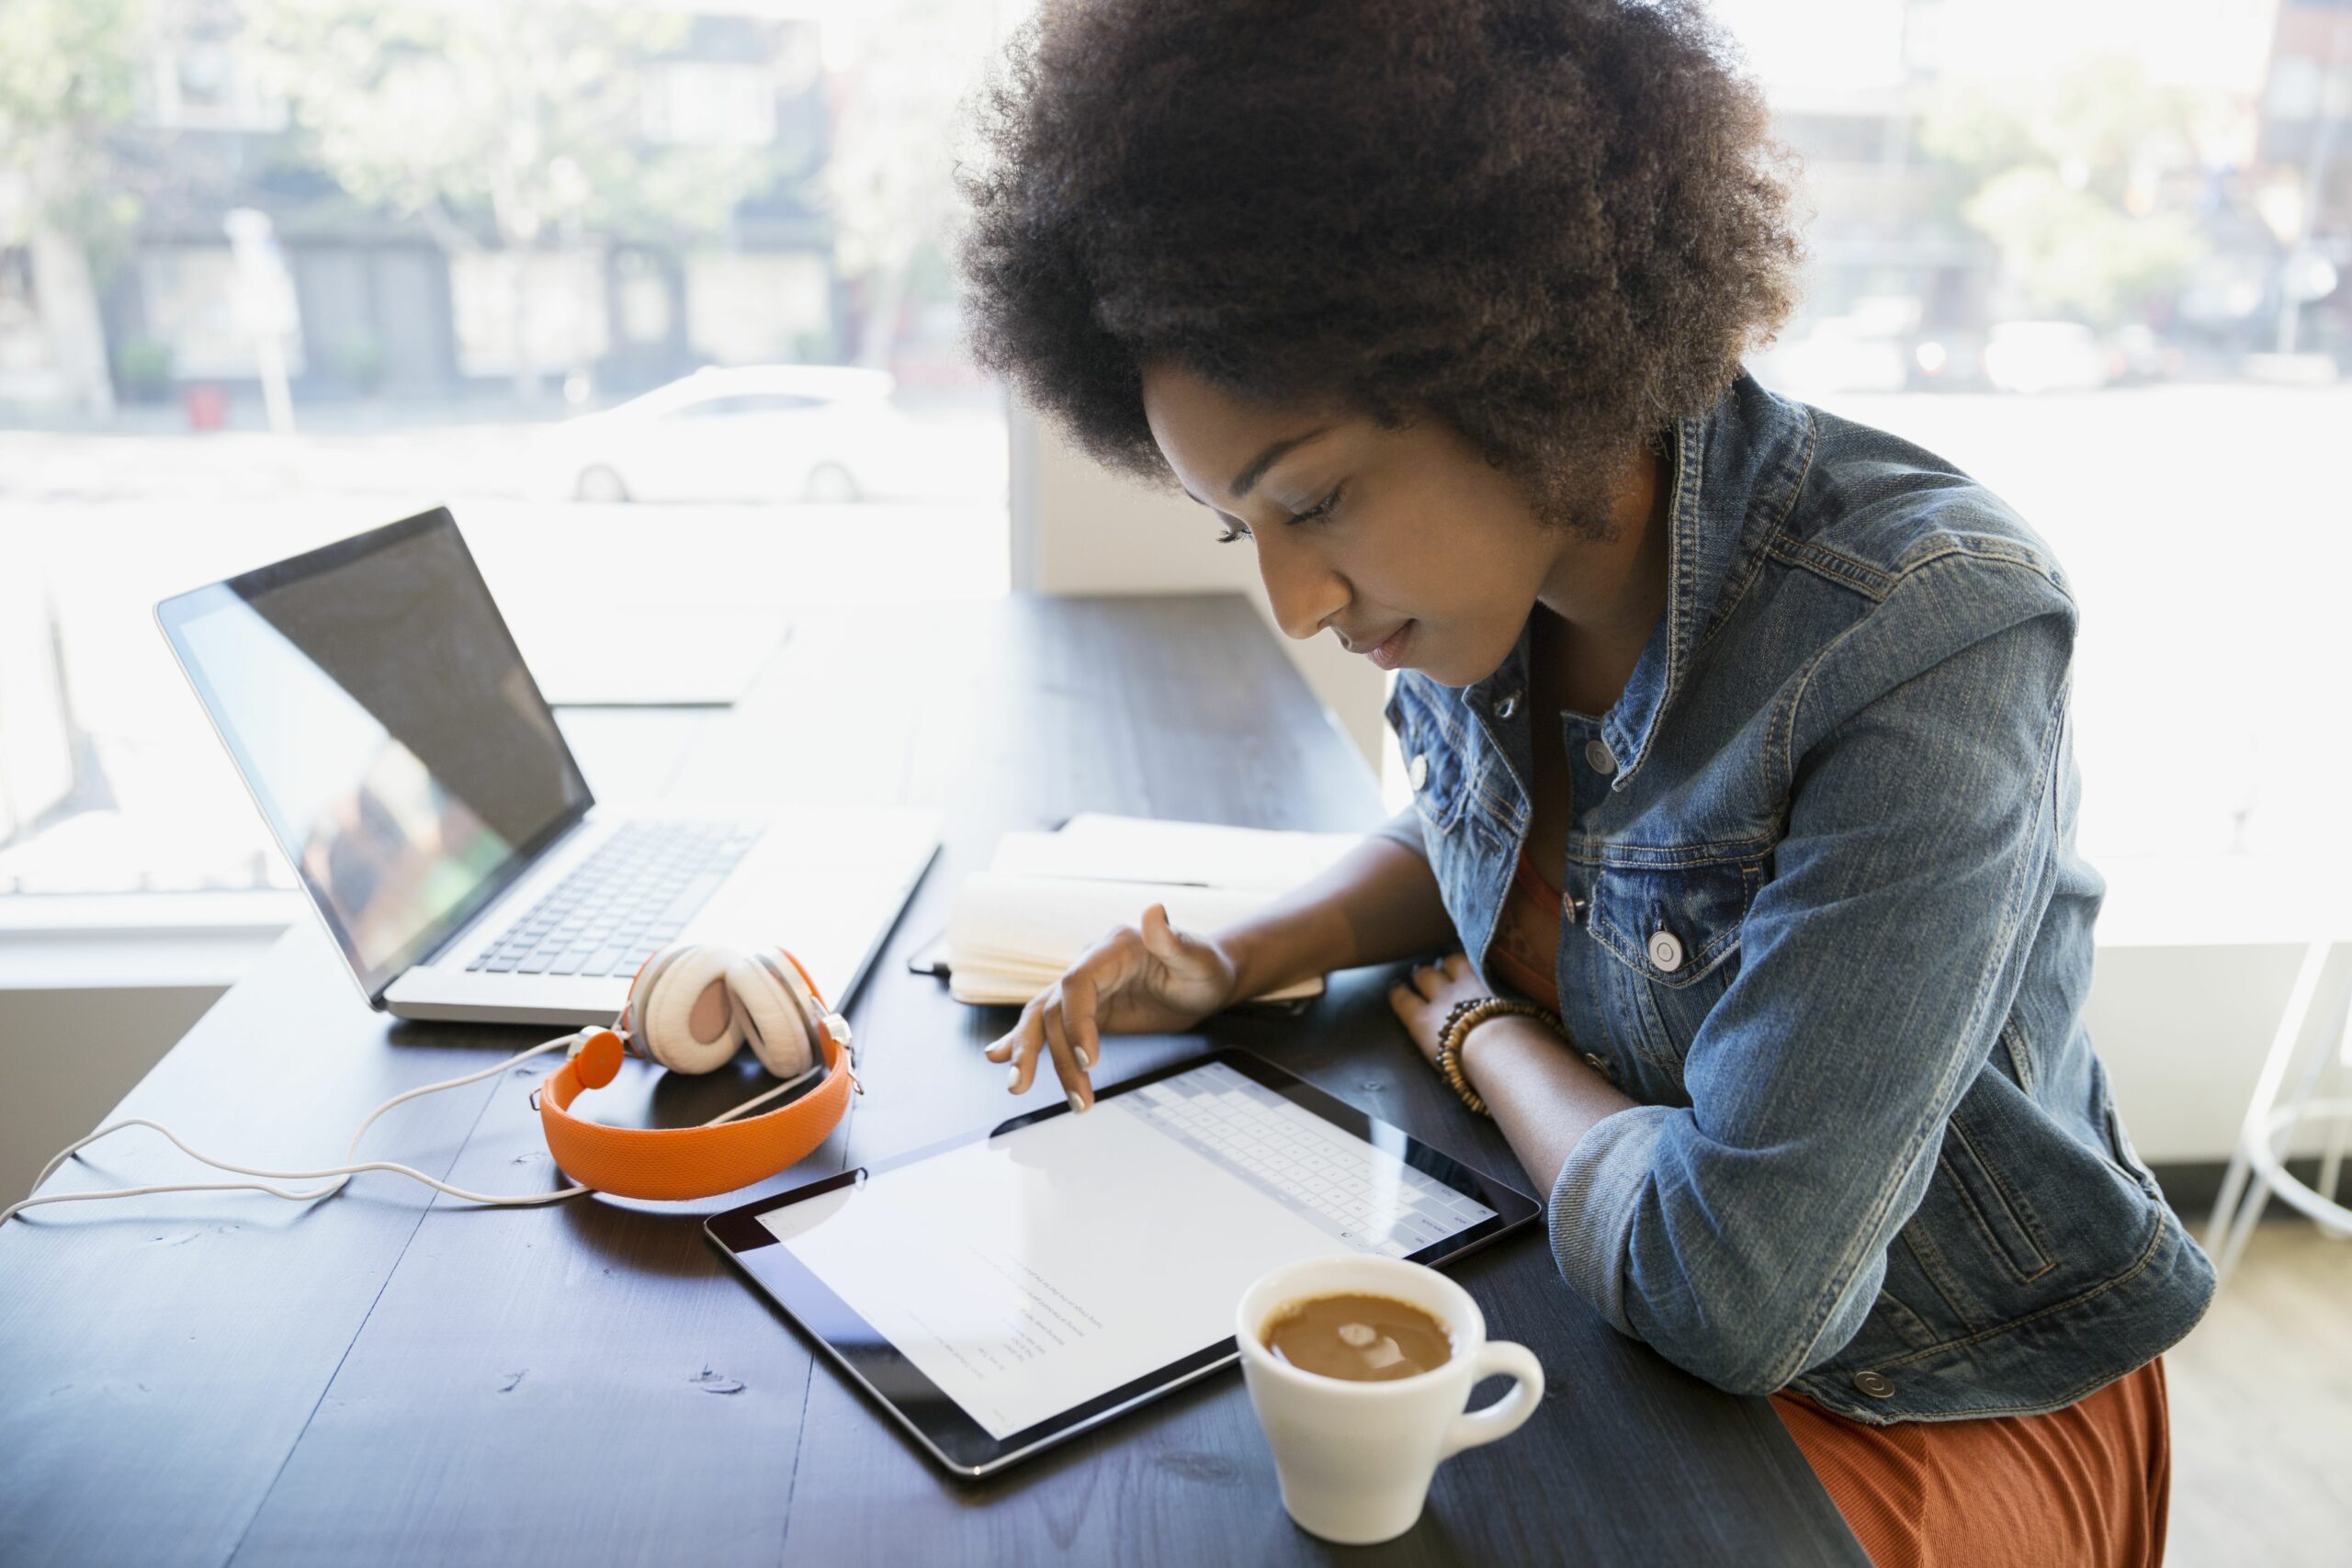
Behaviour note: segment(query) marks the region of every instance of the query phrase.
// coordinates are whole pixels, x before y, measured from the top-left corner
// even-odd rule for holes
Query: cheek
[[[1462,613],[1442,620],[1420,619],[1409,655],[1411,665],[1447,687],[1463,688],[1491,676],[1517,644],[1532,603],[1532,596],[1502,591],[1487,603],[1465,608]]]
[[[1541,570],[1514,540],[1498,536],[1495,522],[1449,507],[1440,496],[1415,495],[1395,512],[1373,520],[1331,558],[1334,568],[1347,577],[1364,608],[1418,622],[1410,665],[1448,686],[1466,686],[1492,673],[1514,647],[1533,604]]]

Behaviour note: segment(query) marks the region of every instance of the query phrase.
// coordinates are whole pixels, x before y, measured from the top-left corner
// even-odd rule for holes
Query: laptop
[[[408,1019],[578,1025],[611,1022],[644,958],[675,940],[791,948],[831,1004],[846,1008],[939,845],[940,813],[931,810],[796,807],[786,819],[682,805],[615,807],[596,801],[447,509],[436,509],[161,602],[156,619],[281,849],[371,1007]]]

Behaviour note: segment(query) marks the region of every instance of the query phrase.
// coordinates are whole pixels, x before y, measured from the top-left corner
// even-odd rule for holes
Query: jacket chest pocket
[[[1596,869],[1589,915],[1590,938],[1611,957],[1623,985],[1623,1015],[1636,1035],[1635,1043],[1659,1063],[1677,1070],[1700,1027],[1737,972],[1740,931],[1749,903],[1767,877],[1767,854],[1720,855],[1698,849],[1681,852],[1647,852],[1654,859],[1605,858]]]

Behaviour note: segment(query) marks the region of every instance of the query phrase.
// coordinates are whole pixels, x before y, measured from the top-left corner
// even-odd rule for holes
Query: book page
[[[1152,903],[1164,903],[1173,926],[1200,933],[1244,918],[1267,903],[1272,896],[1261,892],[1125,882],[1099,882],[990,871],[973,874],[960,891],[949,924],[951,993],[968,1002],[1025,1000],[1057,977],[1086,950],[1119,925],[1137,923]],[[1269,995],[1284,998],[1320,992],[1320,978]]]
[[[1283,892],[1311,880],[1363,840],[1363,835],[1261,829],[1085,813],[1073,818],[1059,832],[1011,832],[1001,837],[991,870],[1062,877]]]

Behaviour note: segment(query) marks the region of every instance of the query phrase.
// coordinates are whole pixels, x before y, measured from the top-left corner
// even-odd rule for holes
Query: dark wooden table
[[[481,1211],[380,1175],[311,1208],[251,1194],[187,1194],[37,1211],[0,1235],[0,1562],[338,1562],[1249,1563],[1348,1557],[1290,1525],[1238,1375],[1228,1370],[984,1483],[943,1475],[711,1249],[699,1217],[753,1195],[675,1206],[591,1199],[539,1210]],[[978,1055],[1012,1015],[962,1008],[903,960],[941,929],[958,879],[987,863],[996,834],[1087,808],[1319,830],[1363,829],[1380,817],[1371,777],[1240,598],[971,604],[808,616],[750,697],[724,716],[574,712],[566,720],[594,781],[684,795],[799,804],[893,800],[946,807],[947,843],[853,1012],[870,1091],[820,1151],[760,1193],[918,1145],[1012,1111],[1001,1071]],[[1551,1382],[1544,1406],[1518,1435],[1446,1463],[1416,1529],[1363,1557],[1394,1562],[1863,1563],[1865,1560],[1767,1404],[1714,1392],[1611,1331],[1560,1280],[1540,1234],[1527,1231],[1458,1267],[1496,1334],[1533,1347]],[[401,1023],[368,1011],[316,928],[305,921],[170,1052],[117,1111],[164,1120],[199,1148],[259,1164],[333,1163],[357,1118],[384,1097],[520,1048],[546,1031]],[[1102,1082],[1228,1043],[1261,1052],[1360,1107],[1522,1184],[1507,1145],[1428,1071],[1384,1005],[1385,972],[1344,973],[1305,1019],[1221,1018],[1195,1035],[1113,1041]],[[368,1145],[475,1188],[528,1190],[557,1181],[526,1100],[540,1064],[401,1109]],[[52,1179],[58,1188],[201,1179],[151,1134],[128,1132]],[[628,1077],[645,1114],[682,1122],[732,1103],[739,1082]],[[812,769],[803,739],[812,725],[840,741],[838,771]]]

